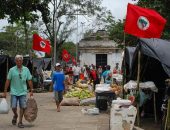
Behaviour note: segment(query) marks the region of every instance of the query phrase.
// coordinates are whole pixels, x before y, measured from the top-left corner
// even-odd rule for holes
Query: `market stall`
[[[120,93],[121,95],[122,90],[121,86],[120,86],[116,84],[97,84],[96,87],[95,91],[96,99],[96,107],[100,109],[101,110],[107,110],[108,106],[108,104],[111,108],[112,100],[114,100]]]
[[[153,97],[153,107],[154,105],[153,109],[154,113],[155,123],[157,122],[156,105],[156,101],[155,94],[158,93],[158,89],[155,85],[154,82],[150,81],[146,81],[148,82],[140,82],[139,85],[140,91],[139,95],[139,105],[140,107],[144,107],[145,105],[145,103],[147,100],[151,100]],[[128,97],[128,96],[132,96],[136,97],[137,86],[137,82],[132,80],[129,81],[129,82],[124,85],[124,89],[127,94],[127,99]],[[142,111],[143,115],[142,113],[141,116],[144,116],[144,110],[143,108]],[[134,100],[138,100],[138,99],[136,99]]]
[[[163,99],[165,95],[165,80],[169,78],[170,74],[170,64],[169,59],[170,55],[169,50],[170,52],[170,42],[165,40],[154,38],[148,39],[143,38],[139,39],[139,42],[135,48],[127,47],[125,50],[125,59],[126,65],[124,66],[126,71],[126,77],[125,75],[126,82],[130,82],[128,81],[133,80],[137,81],[137,84],[141,82],[152,81],[158,89],[158,93],[154,93],[155,97],[156,103],[155,102],[156,110],[156,114],[158,117],[158,119],[161,119],[161,107]],[[139,89],[140,91],[140,87],[136,87]],[[149,105],[145,107],[150,107]],[[139,85],[137,85],[137,86],[141,86]]]
[[[110,130],[131,130],[133,129],[136,117],[137,111],[136,107],[133,106],[131,101],[129,100],[119,98],[117,99],[112,101],[112,105],[110,113]]]
[[[113,92],[111,86],[110,88],[110,84],[98,84],[97,83],[95,92],[96,94],[96,107],[100,109],[98,110],[107,110],[108,106],[108,104],[111,105],[112,100],[115,99],[115,92]]]

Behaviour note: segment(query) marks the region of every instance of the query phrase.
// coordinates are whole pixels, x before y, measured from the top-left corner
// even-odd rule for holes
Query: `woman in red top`
[[[93,90],[95,91],[95,88],[96,84],[99,84],[99,80],[97,72],[95,69],[95,66],[93,66],[93,67],[90,71],[90,78],[92,82],[93,80],[93,87],[94,89]]]

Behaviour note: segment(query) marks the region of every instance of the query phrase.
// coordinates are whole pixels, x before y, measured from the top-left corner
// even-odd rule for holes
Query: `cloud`
[[[138,1],[136,0],[137,1],[131,0],[103,0],[103,1],[102,5],[106,7],[107,7],[107,9],[111,10],[112,13],[116,20],[117,19],[124,19],[126,15],[127,8],[127,4],[130,3],[135,3]]]
[[[103,0],[102,5],[103,6],[107,8],[109,11],[110,9],[113,15],[114,18],[115,16],[115,19],[121,19],[121,20],[125,18],[126,14],[127,6],[128,3],[137,3],[138,0]],[[80,26],[79,32],[79,36],[77,36],[76,32],[75,35],[73,32],[73,34],[69,39],[75,42],[77,38],[76,37],[80,37],[77,39],[81,39],[82,35],[81,37],[82,33],[81,35],[82,31],[81,22],[86,21],[88,24],[87,19],[83,18],[80,18],[79,16],[79,28]],[[8,24],[7,20],[0,20],[0,29],[2,29],[2,27],[8,25]],[[87,28],[87,25],[85,25],[85,28]],[[89,25],[88,26],[92,28],[93,27]],[[92,25],[92,23],[90,24]]]

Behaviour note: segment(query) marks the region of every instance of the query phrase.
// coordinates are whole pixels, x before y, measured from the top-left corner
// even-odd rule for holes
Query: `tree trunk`
[[[25,37],[25,41],[26,53],[28,52],[28,32],[26,24],[25,17],[24,18],[24,29]]]

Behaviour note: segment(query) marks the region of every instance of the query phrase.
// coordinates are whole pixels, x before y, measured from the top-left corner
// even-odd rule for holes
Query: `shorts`
[[[55,101],[60,103],[63,99],[63,91],[55,91],[54,94],[55,97]]]
[[[11,95],[11,108],[17,108],[17,104],[19,103],[20,108],[26,108],[26,95],[17,96],[13,95]]]

